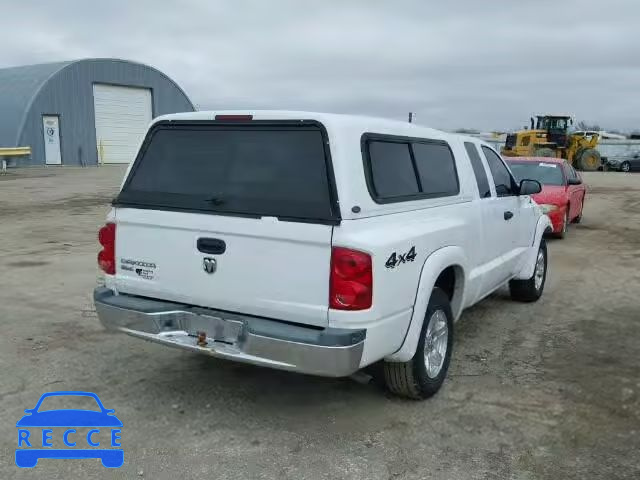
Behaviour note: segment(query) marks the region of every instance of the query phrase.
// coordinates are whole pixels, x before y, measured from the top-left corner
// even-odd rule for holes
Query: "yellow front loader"
[[[520,130],[507,136],[505,145],[501,150],[502,155],[512,157],[551,157],[564,158],[578,170],[591,171],[598,170],[602,164],[601,157],[597,149],[599,138],[598,133],[569,133],[569,125],[573,123],[572,117],[567,115],[538,115],[535,122],[531,117],[531,129]]]

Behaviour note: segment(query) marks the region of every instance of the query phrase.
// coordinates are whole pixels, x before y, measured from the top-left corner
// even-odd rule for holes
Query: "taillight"
[[[364,310],[370,308],[372,304],[373,277],[371,256],[366,253],[342,247],[333,247],[331,256],[330,291],[329,307],[333,309],[342,310]]]
[[[116,223],[108,223],[99,230],[98,239],[103,248],[98,255],[98,263],[100,268],[107,274],[114,275],[116,271],[115,250],[116,228]]]

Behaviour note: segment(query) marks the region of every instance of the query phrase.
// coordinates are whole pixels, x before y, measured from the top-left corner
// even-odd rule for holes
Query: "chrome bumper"
[[[261,366],[322,376],[337,377],[350,375],[359,369],[367,330],[353,330],[329,328],[319,329],[290,324],[274,320],[248,316],[116,293],[109,289],[100,286],[94,290],[94,301],[99,320],[107,329],[119,331],[140,338],[169,346],[211,355],[215,357]]]

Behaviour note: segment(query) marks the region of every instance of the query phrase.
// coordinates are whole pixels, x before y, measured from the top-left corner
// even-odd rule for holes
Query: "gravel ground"
[[[99,276],[95,265],[96,235],[125,170],[115,167],[79,169],[25,169],[0,177],[0,366],[0,478],[226,478],[481,479],[529,479],[640,478],[640,175],[609,172],[584,175],[589,187],[583,224],[571,226],[567,240],[550,241],[550,272],[544,298],[529,306],[511,302],[502,290],[464,313],[458,325],[449,379],[437,397],[424,402],[407,401],[386,395],[374,386],[349,379],[323,379],[239,365],[171,349],[104,331],[97,321],[90,296]],[[96,460],[41,460],[34,470],[18,470],[12,461],[17,442],[16,422],[44,391],[83,390],[96,392],[123,422],[124,467],[108,471]]]

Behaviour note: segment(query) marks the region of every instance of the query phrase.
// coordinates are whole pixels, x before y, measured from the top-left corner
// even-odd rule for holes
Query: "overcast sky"
[[[481,129],[506,129],[527,124],[530,114],[538,112],[566,112],[611,129],[640,129],[640,3],[636,0],[542,0],[388,1],[191,0],[170,2],[165,0],[56,1],[0,0],[0,67],[90,57],[118,57],[149,64],[163,71],[179,83],[200,109],[243,108],[293,109],[368,114],[403,119],[411,109],[417,113],[417,122],[439,128],[475,127]]]

